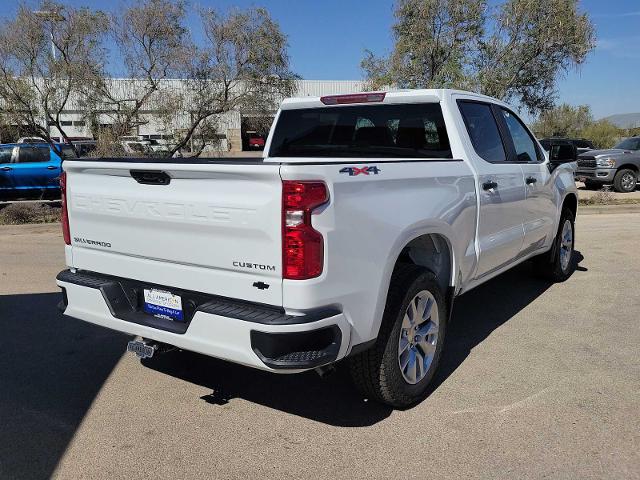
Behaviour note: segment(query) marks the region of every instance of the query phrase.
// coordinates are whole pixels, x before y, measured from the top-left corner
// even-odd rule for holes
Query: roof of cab
[[[467,91],[451,89],[405,89],[387,90],[381,89],[376,91],[364,92],[356,92],[345,94],[328,95],[321,97],[295,97],[284,99],[281,105],[281,109],[318,108],[318,107],[356,105],[368,102],[356,103],[349,103],[334,105],[328,105],[322,102],[322,98],[335,97],[340,97],[352,95],[362,95],[385,92],[385,96],[383,101],[370,102],[373,104],[386,104],[414,102],[434,103],[456,94],[502,104],[503,102],[491,97],[481,94]]]
[[[0,147],[4,147],[27,146],[46,147],[51,146],[48,143],[44,142],[39,142],[29,143],[25,142],[23,143],[4,143],[0,144]],[[54,142],[53,144],[57,146],[63,146],[68,145],[58,142]]]

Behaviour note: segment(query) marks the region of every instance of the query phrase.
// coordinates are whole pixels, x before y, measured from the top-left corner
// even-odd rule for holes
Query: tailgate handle
[[[141,184],[154,185],[167,185],[171,182],[171,177],[167,173],[163,171],[141,170],[130,170],[130,174],[137,182]]]

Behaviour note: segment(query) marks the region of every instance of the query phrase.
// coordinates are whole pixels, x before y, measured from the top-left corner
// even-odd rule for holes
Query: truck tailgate
[[[65,161],[63,167],[67,174],[67,200],[71,238],[71,259],[73,267],[168,286],[274,305],[282,305],[281,200],[281,182],[278,165],[236,162],[217,163],[211,162],[141,163],[79,160]],[[170,182],[162,184],[167,177]]]

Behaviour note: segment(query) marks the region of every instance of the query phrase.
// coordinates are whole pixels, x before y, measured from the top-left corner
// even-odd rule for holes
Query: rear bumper
[[[605,183],[612,183],[615,176],[616,170],[607,168],[578,168],[574,176],[578,179],[584,178],[593,181],[597,181]]]
[[[73,273],[67,269],[58,275],[57,283],[63,290],[63,299],[59,307],[65,315],[129,334],[135,335],[214,357],[264,370],[292,373],[328,364],[345,356],[350,341],[350,327],[342,312],[332,308],[316,310],[299,315],[288,315],[281,309],[218,297],[88,272]],[[152,316],[141,311],[138,299],[143,286],[164,288],[182,296],[186,322],[176,322]]]

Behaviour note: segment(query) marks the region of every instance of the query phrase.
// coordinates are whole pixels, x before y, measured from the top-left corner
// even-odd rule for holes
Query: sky
[[[223,10],[230,7],[262,6],[268,9],[288,37],[292,70],[306,79],[343,80],[361,79],[363,75],[359,65],[366,48],[378,54],[388,53],[392,48],[393,1],[378,0],[190,0],[192,6],[214,7]],[[590,54],[585,63],[558,81],[558,103],[565,102],[574,105],[588,104],[596,119],[613,114],[640,112],[640,23],[640,0],[581,0],[580,8],[589,13],[596,28],[597,46]],[[63,3],[79,6],[88,6],[113,12],[130,2],[123,0],[67,0]],[[199,37],[199,27],[197,17],[193,14],[188,20],[194,36]],[[17,8],[18,0],[3,0],[2,4],[9,7],[4,16],[10,15]],[[27,3],[37,5],[37,1]]]

